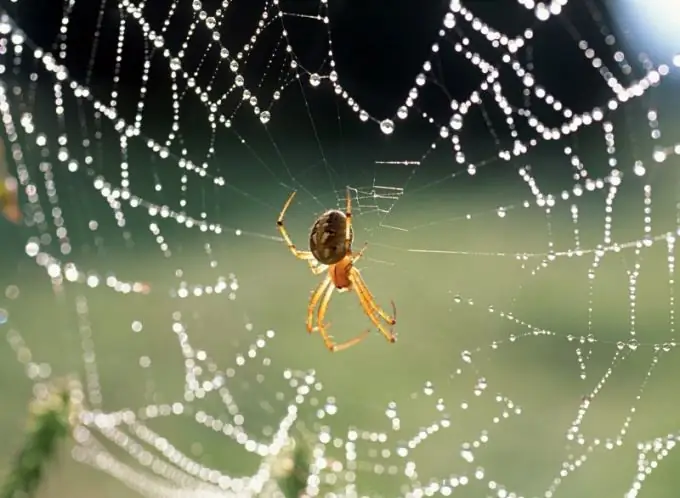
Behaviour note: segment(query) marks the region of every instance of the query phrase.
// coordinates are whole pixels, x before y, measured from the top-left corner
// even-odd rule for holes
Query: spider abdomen
[[[336,264],[344,258],[347,252],[345,245],[345,234],[347,223],[346,215],[342,211],[336,210],[329,210],[324,213],[316,220],[311,229],[309,243],[310,250],[315,258],[318,262],[327,265]],[[353,236],[350,228],[350,242]]]

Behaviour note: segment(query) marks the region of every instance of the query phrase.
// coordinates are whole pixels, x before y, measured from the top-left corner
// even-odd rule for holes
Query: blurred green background
[[[52,376],[84,373],[80,328],[87,319],[91,328],[105,412],[183,401],[185,369],[180,343],[171,328],[173,313],[180,312],[193,349],[205,351],[221,370],[236,369],[227,383],[245,418],[244,429],[264,442],[283,416],[294,392],[282,375],[286,369],[313,370],[324,387],[302,406],[299,420],[314,433],[327,424],[334,436],[344,439],[349,428],[386,433],[386,443],[357,442],[358,493],[394,497],[410,482],[402,475],[406,461],[415,461],[420,483],[467,475],[474,481],[454,493],[461,496],[490,496],[489,480],[526,497],[542,495],[564,468],[570,471],[559,485],[557,497],[621,497],[645,468],[639,461],[638,443],[677,435],[679,409],[677,348],[660,354],[654,346],[677,339],[672,324],[678,287],[669,272],[668,247],[663,239],[636,253],[636,245],[604,254],[591,280],[588,276],[604,232],[604,193],[588,193],[578,200],[578,224],[572,219],[571,201],[558,201],[549,217],[538,207],[522,208],[528,190],[519,180],[493,184],[480,172],[476,190],[457,180],[403,195],[385,223],[408,231],[381,228],[378,214],[357,208],[355,247],[369,240],[366,258],[360,267],[371,291],[387,309],[392,298],[398,307],[398,343],[389,345],[375,332],[363,344],[335,355],[326,351],[320,338],[304,332],[308,295],[319,280],[278,241],[229,231],[218,235],[177,226],[174,221],[151,218],[142,210],[127,210],[132,243],[124,244],[119,228],[89,232],[85,223],[72,223],[71,237],[92,244],[88,255],[73,256],[81,269],[150,283],[150,295],[122,295],[104,287],[67,284],[56,294],[43,271],[21,252],[31,229],[3,226],[2,287],[18,286],[18,298],[0,297],[10,319],[0,330],[18,329],[30,347],[34,361],[50,363]],[[150,420],[148,426],[204,465],[235,477],[254,473],[259,461],[226,437],[195,422],[193,413],[202,410],[228,422],[230,415],[214,392],[202,400],[185,403],[186,414]],[[626,178],[614,206],[613,240],[623,242],[643,239],[644,182],[653,185],[652,235],[676,230],[677,161],[668,161],[663,172],[646,178]],[[9,346],[0,347],[1,433],[0,475],[20,443],[32,386]],[[137,495],[115,479],[69,459],[66,448],[40,490],[39,497],[124,497]],[[295,242],[304,247],[320,201],[331,208],[342,194],[321,183],[298,196],[285,221]],[[255,184],[244,189],[268,200],[272,207],[239,213],[240,229],[276,238],[275,218],[289,190]],[[348,338],[369,326],[354,294],[334,295],[328,315],[337,338]],[[641,497],[676,497],[678,455],[672,451],[645,480]],[[239,284],[232,301],[225,294],[178,299],[170,296],[183,279],[193,285],[209,285],[233,273]],[[446,416],[451,424],[432,433],[405,459],[394,455],[395,449]],[[585,397],[593,396],[578,428],[584,439],[583,446],[565,439]],[[151,241],[147,223],[157,222],[172,254],[165,256]],[[276,335],[241,367],[238,360],[270,328]],[[83,201],[104,226],[106,210],[94,193]],[[335,399],[339,413],[319,421],[316,413],[329,396]],[[395,432],[384,412],[389,402],[396,402],[402,427]],[[462,445],[482,440],[471,464],[461,457]],[[576,239],[586,254],[548,258],[547,253],[576,247]],[[344,462],[344,449],[328,445],[327,455]],[[453,254],[411,253],[413,248],[457,251]],[[640,345],[635,350],[616,342],[629,343],[633,330]],[[76,301],[86,299],[88,314],[77,314]],[[591,335],[595,342],[583,344],[569,338]],[[496,206],[517,206],[499,218]],[[568,466],[584,454],[588,458],[572,471]],[[640,270],[633,289],[627,271]],[[515,415],[498,396],[522,409]],[[485,475],[478,482],[471,478],[482,467]],[[144,324],[140,333],[132,330],[134,320]],[[397,466],[397,476],[385,475],[392,464]],[[622,441],[606,451],[606,440]],[[479,396],[473,391],[481,383],[487,387]],[[463,351],[471,352],[471,363],[462,360]],[[123,461],[132,461],[123,452],[113,451]],[[433,394],[424,392],[425,383],[432,382]],[[206,212],[219,218],[209,203]]]

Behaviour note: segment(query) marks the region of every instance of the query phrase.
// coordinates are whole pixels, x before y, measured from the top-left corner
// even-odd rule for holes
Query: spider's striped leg
[[[319,275],[328,269],[328,266],[320,263],[315,259],[313,255],[312,256],[310,252],[310,257],[306,260],[311,270],[314,275]]]
[[[313,317],[314,311],[321,297],[331,283],[331,279],[328,275],[317,287],[313,292],[309,302],[307,314],[307,318],[306,325],[308,333],[312,333],[314,329],[313,324]]]
[[[277,220],[277,228],[289,249],[296,258],[306,261],[313,274],[319,275],[328,268],[324,265],[318,264],[312,253],[309,251],[304,251],[298,250],[289,235],[284,225],[284,217],[286,212],[295,196],[296,192],[294,190],[291,194],[285,204]]]
[[[345,239],[345,251],[347,254],[349,253],[352,240],[352,211],[351,196],[349,187],[347,187],[346,194],[346,208],[345,213],[346,217],[346,221],[345,232],[346,230]]]
[[[353,277],[353,283],[362,289],[362,293],[366,299],[367,303],[373,311],[377,314],[388,324],[392,326],[396,324],[396,316],[391,316],[384,311],[380,306],[378,306],[373,295],[366,284],[358,269],[353,268],[351,272],[351,277]],[[396,307],[392,301],[393,315],[396,315]]]
[[[283,207],[277,220],[277,228],[292,254],[296,257],[303,260],[307,260],[311,257],[313,258],[311,252],[298,250],[289,235],[284,225],[284,217],[286,212],[295,196],[296,192],[294,190],[287,200]]]
[[[335,287],[332,285],[328,287],[320,304],[317,319],[319,332],[321,335],[327,348],[332,352],[341,351],[357,344],[367,337],[369,330],[364,331],[363,333],[347,341],[337,344],[331,339],[326,330],[326,326],[324,324],[325,315],[333,292]]]
[[[367,248],[368,244],[368,242],[365,242],[363,247],[362,248],[356,255],[352,255],[352,264],[356,263],[363,255]]]
[[[388,330],[383,324],[379,322],[378,317],[382,318],[386,322],[392,326],[396,324],[396,319],[388,315],[375,303],[374,299],[357,270],[353,268],[350,274],[350,279],[356,292],[363,310],[371,321],[385,338],[392,343],[396,342],[396,337],[391,328]],[[396,309],[393,302],[392,304],[395,315]]]

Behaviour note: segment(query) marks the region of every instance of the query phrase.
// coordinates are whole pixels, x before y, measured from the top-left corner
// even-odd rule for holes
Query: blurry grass
[[[34,400],[29,405],[28,422],[23,441],[15,455],[12,459],[6,476],[0,485],[0,498],[29,498],[34,496],[48,470],[48,466],[56,456],[59,446],[68,436],[73,421],[75,405],[69,386],[63,382],[50,385],[41,385],[42,389]]]

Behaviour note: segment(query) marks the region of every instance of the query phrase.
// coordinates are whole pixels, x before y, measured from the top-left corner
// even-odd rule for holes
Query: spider
[[[366,330],[361,334],[345,342],[335,343],[326,330],[330,325],[325,325],[324,320],[330,300],[335,289],[341,292],[354,290],[358,296],[361,307],[372,323],[391,344],[397,341],[392,329],[387,329],[381,320],[392,328],[396,323],[396,309],[392,301],[393,316],[388,315],[377,303],[354,264],[362,257],[367,245],[354,255],[351,249],[353,234],[351,219],[351,196],[348,188],[345,213],[339,210],[328,210],[317,219],[311,229],[309,243],[310,251],[299,251],[293,243],[284,226],[284,216],[296,193],[292,192],[282,209],[277,221],[277,227],[292,254],[297,258],[306,261],[315,276],[327,271],[327,275],[312,293],[308,307],[306,326],[309,333],[319,330],[325,345],[332,352],[341,351],[357,344],[367,336],[370,330]],[[317,326],[313,326],[314,311],[318,305]]]

